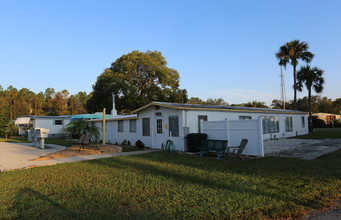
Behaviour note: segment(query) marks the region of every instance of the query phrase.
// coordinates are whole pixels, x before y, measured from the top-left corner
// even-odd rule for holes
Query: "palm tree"
[[[100,138],[100,128],[97,127],[94,123],[95,122],[91,122],[84,120],[80,120],[82,121],[73,121],[66,125],[62,130],[63,132],[69,136],[79,139],[82,134],[84,134],[89,133],[92,137],[94,141],[94,142],[98,142],[98,141]]]
[[[308,63],[313,59],[314,56],[315,55],[308,51],[309,47],[308,43],[304,42],[300,42],[299,40],[294,40],[292,41],[287,43],[281,46],[279,50],[276,54],[277,59],[279,59],[279,65],[282,66],[286,67],[287,63],[290,62],[290,63],[293,67],[294,85],[294,109],[297,110],[297,95],[296,74],[296,68],[300,59]]]
[[[311,93],[312,87],[316,93],[320,93],[323,89],[324,79],[322,76],[324,71],[316,67],[312,68],[308,65],[302,67],[301,68],[297,74],[297,89],[302,92],[303,85],[303,83],[306,87],[308,91],[308,98],[309,118],[309,130],[312,131],[312,123],[311,102]]]

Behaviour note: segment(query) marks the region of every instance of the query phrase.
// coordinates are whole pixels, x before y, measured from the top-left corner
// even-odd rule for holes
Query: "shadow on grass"
[[[273,177],[286,175],[303,177],[301,176],[310,177],[322,177],[341,178],[341,171],[339,168],[341,165],[341,150],[339,150],[321,157],[314,160],[307,160],[295,158],[273,157],[267,157],[259,159],[244,161],[240,161],[218,160],[210,158],[201,158],[196,156],[190,155],[169,154],[162,152],[134,156],[145,160],[162,163],[188,167],[213,172],[219,171],[239,174],[254,175],[265,177],[269,177],[271,173]]]
[[[140,210],[131,210],[131,207],[126,207],[129,209],[118,208],[112,206],[112,200],[105,203],[102,200],[94,198],[85,207],[78,204],[73,206],[76,211],[71,211],[56,201],[30,188],[27,187],[20,190],[15,198],[15,209],[16,215],[9,217],[15,219],[64,219],[62,220],[71,219],[140,219],[160,219],[161,214],[147,208]]]
[[[96,164],[103,166],[106,166],[110,168],[126,168],[136,170],[143,173],[150,174],[156,177],[160,177],[164,179],[168,179],[176,182],[180,184],[193,184],[198,185],[204,188],[209,188],[217,191],[224,190],[243,194],[245,193],[253,195],[262,196],[273,198],[281,201],[285,201],[288,199],[283,195],[269,192],[261,191],[257,189],[252,189],[246,185],[235,185],[228,181],[223,182],[215,179],[211,179],[203,177],[198,176],[194,173],[182,173],[175,170],[160,167],[160,166],[148,164],[148,162],[144,159],[138,158],[138,160],[130,161],[129,159],[119,158],[106,158],[108,159],[93,160],[87,161],[87,163]],[[236,173],[237,176],[241,174]]]
[[[252,197],[261,197],[267,200],[276,200],[284,206],[275,208],[274,215],[270,214],[269,217],[285,217],[292,216],[291,212],[298,215],[304,212],[304,209],[311,208],[320,208],[328,206],[329,198],[334,197],[337,190],[333,190],[331,186],[321,190],[321,184],[330,184],[336,186],[335,180],[340,178],[340,170],[339,168],[341,151],[323,159],[311,161],[297,159],[279,158],[268,158],[263,160],[251,161],[236,163],[198,158],[191,162],[185,160],[191,156],[183,155],[161,155],[161,152],[152,154],[135,156],[128,158],[110,158],[102,160],[93,160],[88,162],[112,168],[126,169],[130,169],[164,179],[168,179],[179,184],[193,184],[216,191],[222,191],[240,194],[246,194]],[[209,174],[212,172],[222,172],[221,179]],[[194,172],[181,172],[181,166],[188,168]],[[213,166],[207,168],[207,163]],[[273,211],[267,210],[263,211],[270,213]],[[283,215],[281,209],[286,210]],[[207,177],[204,173],[208,173]],[[201,170],[197,172],[196,169]]]
[[[17,212],[17,216],[16,219],[62,219],[60,218],[69,219],[73,219],[78,216],[73,212],[67,209],[54,200],[45,195],[30,188],[26,187],[18,192],[15,199],[15,208]]]

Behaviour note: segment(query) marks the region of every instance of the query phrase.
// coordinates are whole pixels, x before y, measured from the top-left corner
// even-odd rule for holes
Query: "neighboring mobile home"
[[[324,121],[326,125],[330,125],[334,124],[335,121],[337,121],[341,122],[341,115],[328,113],[313,113],[312,116],[316,116],[319,119]]]
[[[49,129],[49,137],[61,136],[62,134],[61,129],[70,122],[71,116],[24,116],[22,117],[18,117],[15,123],[19,128],[19,135],[27,135],[27,131],[31,129],[32,128],[42,128]]]
[[[219,106],[157,102],[153,102],[134,111],[134,115],[119,116],[119,115],[110,117],[106,119],[106,141],[112,143],[120,143],[125,140],[130,142],[133,146],[138,139],[148,147],[160,149],[164,146],[167,140],[171,139],[174,143],[177,150],[186,151],[185,137],[190,133],[197,133],[201,132],[201,121],[237,120],[262,119],[263,135],[264,140],[279,138],[289,137],[306,134],[308,133],[308,121],[306,112],[286,110],[241,107],[229,106]],[[92,120],[101,128],[101,120]]]

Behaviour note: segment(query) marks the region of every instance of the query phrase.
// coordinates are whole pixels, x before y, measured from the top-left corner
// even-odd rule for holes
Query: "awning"
[[[15,125],[25,124],[29,124],[30,118],[31,117],[19,117],[21,118],[17,118],[15,122]]]

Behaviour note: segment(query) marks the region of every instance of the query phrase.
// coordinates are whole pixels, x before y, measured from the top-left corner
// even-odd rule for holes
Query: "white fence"
[[[202,132],[208,134],[208,139],[223,140],[228,140],[228,146],[239,146],[242,139],[248,139],[248,143],[243,153],[244,154],[256,156],[264,156],[263,140],[262,129],[262,119],[255,119],[253,120],[234,120],[228,121],[230,120],[216,121],[202,121]]]

